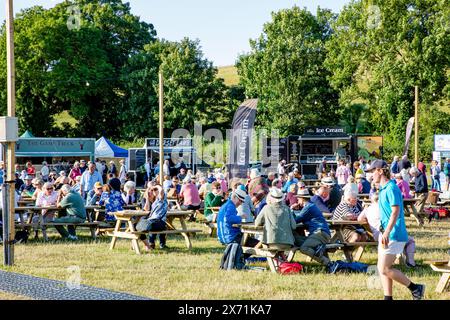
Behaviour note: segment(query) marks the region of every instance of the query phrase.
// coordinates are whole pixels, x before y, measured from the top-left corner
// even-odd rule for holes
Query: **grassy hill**
[[[239,76],[237,72],[237,68],[234,66],[224,66],[222,67],[218,67],[218,77],[224,79],[227,86],[237,85],[239,82]]]

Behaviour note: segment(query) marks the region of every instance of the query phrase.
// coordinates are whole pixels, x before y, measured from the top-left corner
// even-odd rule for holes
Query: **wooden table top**
[[[34,206],[27,206],[23,207],[17,207],[16,206],[15,211],[32,211],[49,210],[61,210],[62,208],[54,206],[40,206],[42,207]]]
[[[114,215],[118,218],[129,218],[137,216],[147,216],[150,212],[145,211],[131,210],[126,210],[122,211],[114,212]]]

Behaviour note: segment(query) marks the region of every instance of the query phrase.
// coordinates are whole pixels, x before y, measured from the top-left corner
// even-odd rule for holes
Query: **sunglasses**
[[[48,188],[45,190],[53,190],[53,188]]]

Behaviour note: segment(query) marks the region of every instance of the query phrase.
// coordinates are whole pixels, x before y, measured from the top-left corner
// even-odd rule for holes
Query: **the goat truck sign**
[[[243,102],[235,113],[233,121],[228,162],[228,170],[230,179],[235,177],[240,178],[247,178],[247,171],[249,163],[250,151],[250,147],[256,114],[258,99],[251,99]]]

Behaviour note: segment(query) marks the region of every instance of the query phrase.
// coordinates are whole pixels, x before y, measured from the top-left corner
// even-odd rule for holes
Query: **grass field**
[[[218,77],[223,79],[225,80],[225,84],[228,86],[238,85],[239,81],[239,76],[237,72],[237,68],[234,66],[224,66],[222,67],[218,67]]]
[[[210,238],[203,234],[198,234],[193,240],[193,250],[187,251],[182,236],[169,236],[167,244],[170,248],[166,250],[158,250],[138,256],[131,249],[130,242],[124,240],[118,241],[117,248],[113,251],[109,250],[110,237],[104,237],[92,242],[87,232],[82,230],[80,242],[70,243],[61,240],[59,236],[53,233],[49,243],[32,240],[26,245],[17,245],[15,249],[15,266],[8,268],[0,267],[5,270],[64,281],[70,278],[69,266],[78,266],[81,270],[81,283],[88,285],[160,299],[324,299],[348,299],[352,300],[379,299],[383,297],[381,290],[368,288],[368,284],[372,278],[367,274],[326,274],[324,268],[315,263],[305,263],[305,256],[297,252],[294,260],[303,263],[306,272],[297,275],[283,276],[269,272],[243,271],[223,271],[219,269],[220,259],[224,248],[217,242],[216,238]],[[434,221],[420,230],[413,220],[407,219],[408,231],[415,237],[417,246],[416,260],[420,266],[413,270],[400,267],[413,281],[427,284],[426,299],[450,299],[450,293],[438,294],[434,292],[440,275],[433,272],[428,265],[422,265],[423,260],[448,258],[447,251],[447,239],[450,228],[450,221]],[[399,285],[394,286],[394,298],[411,300],[409,291]],[[376,264],[376,252],[375,248],[363,254],[362,262],[372,265]],[[342,251],[332,255],[332,259],[342,259]],[[0,299],[15,299],[15,296],[1,294]],[[192,223],[192,227],[203,227],[199,224]]]

